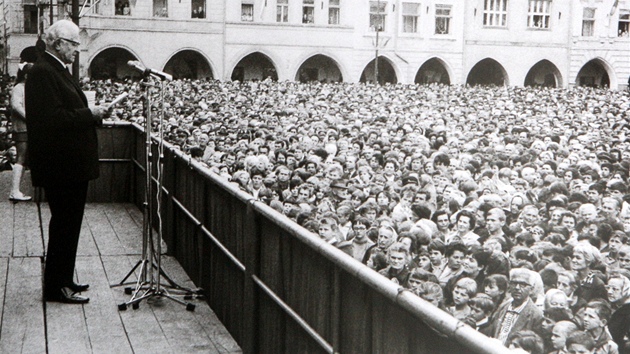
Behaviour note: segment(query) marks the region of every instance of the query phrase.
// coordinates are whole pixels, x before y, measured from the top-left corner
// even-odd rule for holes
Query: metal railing
[[[205,289],[207,301],[241,347],[245,353],[506,353],[506,348],[375,272],[296,224],[292,221],[211,172],[201,164],[166,143],[162,160],[164,164],[163,197],[163,238],[168,245],[169,252],[177,258],[196,285]],[[142,166],[144,159],[143,133],[140,126],[114,126],[112,131],[121,130],[121,143],[129,142],[129,130],[135,137],[132,148],[118,147],[131,152],[130,163],[135,172],[126,171],[133,181],[128,200],[141,206],[144,180]],[[153,159],[160,158],[155,149]]]

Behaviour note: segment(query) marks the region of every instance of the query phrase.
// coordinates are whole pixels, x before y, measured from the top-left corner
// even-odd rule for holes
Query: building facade
[[[518,86],[533,85],[568,87],[576,85],[605,86],[615,89],[626,88],[630,74],[630,0],[278,0],[88,0],[81,4],[80,22],[82,41],[80,60],[80,75],[97,78],[130,76],[134,73],[126,64],[128,60],[139,60],[143,65],[170,73],[177,77],[245,80],[270,78],[282,80],[405,83],[488,84]],[[22,52],[35,43],[37,36],[50,22],[70,14],[70,4],[59,0],[4,0],[4,69],[14,75]]]

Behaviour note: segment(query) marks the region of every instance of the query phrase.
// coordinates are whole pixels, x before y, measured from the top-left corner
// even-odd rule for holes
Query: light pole
[[[380,9],[380,0],[377,0],[377,10],[376,8],[377,16],[377,22],[375,25],[375,29],[376,33],[375,42],[376,43],[375,47],[375,57],[374,78],[374,82],[376,86],[378,83],[378,59],[379,53],[378,55],[379,49],[379,33],[382,25]]]

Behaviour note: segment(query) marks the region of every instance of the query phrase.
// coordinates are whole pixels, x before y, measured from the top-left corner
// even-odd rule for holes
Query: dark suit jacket
[[[531,299],[530,299],[525,307],[521,312],[518,318],[512,327],[506,343],[509,343],[511,337],[517,332],[523,330],[531,330],[539,332],[543,319],[543,313],[534,303]],[[507,301],[502,304],[499,307],[495,312],[491,321],[491,325],[488,333],[491,333],[492,337],[498,338],[502,322],[512,301]]]
[[[54,187],[65,186],[94,179],[99,176],[98,159],[98,145],[96,127],[101,121],[94,118],[87,104],[87,99],[66,68],[49,53],[45,53],[38,60],[28,75],[25,90],[25,100],[28,137],[28,150],[33,186]]]

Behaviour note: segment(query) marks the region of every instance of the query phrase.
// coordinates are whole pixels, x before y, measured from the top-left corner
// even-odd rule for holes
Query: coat
[[[28,151],[33,185],[43,187],[57,187],[70,185],[95,179],[99,176],[98,144],[96,128],[102,121],[94,118],[87,104],[87,99],[79,86],[75,82],[65,66],[49,53],[44,53],[38,60],[29,73],[25,89],[25,98],[28,139]]]
[[[543,313],[534,303],[531,299],[529,299],[525,307],[524,307],[515,323],[513,325],[508,336],[506,344],[510,341],[512,336],[519,331],[524,330],[528,330],[539,331],[543,320]],[[490,327],[488,331],[494,338],[498,338],[502,322],[512,301],[507,301],[500,305],[493,315]]]

